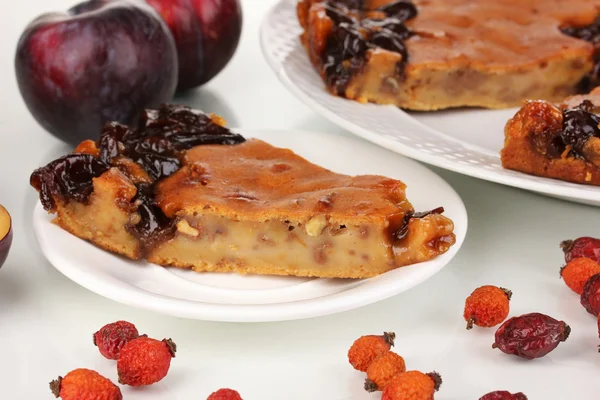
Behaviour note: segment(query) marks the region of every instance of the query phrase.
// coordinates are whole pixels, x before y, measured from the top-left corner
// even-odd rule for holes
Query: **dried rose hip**
[[[516,317],[510,318],[499,327],[495,335],[495,342],[491,347],[500,349],[504,353],[518,356],[522,358],[529,359],[539,358],[544,356],[556,348],[560,342],[565,341],[569,336],[571,329],[564,321],[559,321],[546,315],[539,313],[531,313]]]
[[[574,240],[566,240],[561,242],[560,246],[565,254],[565,260],[567,263],[573,259],[582,257],[591,258],[600,264],[600,239],[589,237],[581,237]]]
[[[486,285],[475,289],[466,300],[463,315],[467,325],[466,329],[471,330],[474,324],[483,327],[493,327],[503,322],[507,317],[509,313],[509,302],[513,293],[509,290],[490,285]]]
[[[600,273],[600,264],[593,260],[585,257],[580,257],[570,261],[560,270],[560,274],[567,286],[575,292],[580,295],[582,294],[585,283],[594,275]]]
[[[596,316],[600,315],[600,274],[596,274],[589,279],[584,286],[583,291],[581,295],[581,303],[588,312]]]
[[[521,392],[513,394],[507,391],[494,391],[483,396],[478,400],[528,400],[526,396]]]

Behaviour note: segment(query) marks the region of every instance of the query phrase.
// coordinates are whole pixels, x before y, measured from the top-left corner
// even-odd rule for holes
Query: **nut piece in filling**
[[[298,0],[297,17],[303,30],[300,39],[312,63],[323,79],[328,90],[333,94],[362,102],[389,104],[412,110],[432,110],[468,106],[499,108],[518,106],[526,99],[541,99],[557,101],[591,87],[600,81],[599,55],[595,44],[600,41],[598,23],[600,0],[570,0],[567,8],[561,0]]]
[[[505,141],[501,156],[503,167],[539,176],[592,185],[600,185],[600,107],[600,87],[587,94],[569,97],[562,104],[556,105],[543,101],[528,101],[507,124],[505,128]]]
[[[136,128],[108,123],[98,143],[85,141],[73,153],[33,172],[31,180],[47,210],[57,214],[56,221],[64,229],[101,247],[134,259],[145,258],[154,263],[203,271],[232,271],[244,273],[351,278],[371,277],[401,266],[428,260],[447,251],[455,242],[452,221],[442,215],[443,208],[416,213],[405,196],[405,185],[399,181],[379,176],[349,176],[337,174],[310,163],[289,150],[274,147],[257,139],[247,140],[223,127],[223,120],[181,106],[164,106],[157,110],[148,110]]]

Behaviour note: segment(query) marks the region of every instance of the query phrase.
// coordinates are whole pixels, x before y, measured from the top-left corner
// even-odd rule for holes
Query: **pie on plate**
[[[557,101],[598,84],[600,75],[599,59],[594,43],[600,39],[599,11],[600,0],[571,0],[566,3],[561,0],[299,0],[297,7],[298,19],[303,30],[301,41],[311,61],[332,94],[363,102],[393,104],[409,110],[433,110],[469,106],[500,108],[519,106],[525,99],[541,99]]]
[[[405,196],[405,185],[400,181],[380,176],[349,176],[334,173],[309,162],[287,149],[277,148],[257,139],[247,139],[225,128],[222,118],[180,106],[167,105],[155,110],[146,110],[135,129],[115,123],[107,124],[98,142],[84,141],[72,154],[62,157],[35,171],[31,177],[31,185],[39,191],[42,204],[47,211],[56,214],[55,222],[64,229],[105,249],[133,259],[145,258],[155,264],[205,271],[343,278],[360,278],[371,277],[402,266],[429,260],[447,251],[455,242],[453,222],[441,214],[442,207],[426,212],[416,212]]]
[[[502,165],[506,168],[534,175],[591,185],[600,185],[600,87],[585,95],[572,96],[557,105],[544,101],[528,101],[505,126],[505,144],[501,154]]]

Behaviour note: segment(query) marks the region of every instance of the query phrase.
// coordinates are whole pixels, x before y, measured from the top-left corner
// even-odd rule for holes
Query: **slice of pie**
[[[56,213],[55,222],[64,229],[103,248],[133,259],[144,258],[161,265],[208,271],[323,277],[360,278],[371,277],[401,266],[429,260],[447,251],[454,243],[453,222],[441,214],[442,208],[417,214],[405,196],[405,185],[399,181],[379,176],[348,176],[334,173],[309,162],[287,149],[277,148],[257,139],[247,140],[225,128],[221,119],[179,106],[170,106],[147,111],[135,129],[114,123],[107,125],[98,142],[84,141],[74,152],[34,171],[30,183],[39,191],[42,204],[50,213]]]
[[[599,52],[595,49],[600,40],[600,0],[391,0],[299,0],[297,7],[298,18],[303,30],[301,40],[313,64],[324,80],[331,93],[358,101],[391,104],[410,110],[433,110],[465,106],[496,108],[519,106],[525,99],[542,99],[558,101],[583,89],[596,86],[600,81]]]
[[[507,124],[505,128],[505,143],[501,155],[502,164],[506,168],[530,174],[573,182],[600,186],[600,87],[587,94],[569,97],[560,104],[556,105],[545,101],[528,101]]]

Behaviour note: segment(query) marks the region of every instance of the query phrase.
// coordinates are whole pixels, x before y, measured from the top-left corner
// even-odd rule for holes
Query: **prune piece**
[[[49,211],[55,211],[56,205],[52,196],[58,196],[66,200],[74,200],[80,202],[86,202],[93,190],[93,184],[92,179],[101,175],[109,169],[109,166],[89,154],[71,154],[60,158],[39,169],[35,170],[31,176],[30,181],[31,185],[40,192],[40,199],[44,208]]]
[[[386,18],[384,19],[364,19],[362,22],[363,26],[371,30],[380,31],[384,30],[393,33],[401,40],[405,40],[412,36],[413,34],[403,23],[401,20],[394,18]]]
[[[355,73],[362,68],[366,51],[368,47],[367,43],[359,32],[351,26],[347,24],[341,24],[335,30],[328,42],[325,52],[325,58],[323,62],[323,66],[328,86],[333,87],[335,92],[341,96],[344,92],[350,80]]]
[[[556,131],[547,129],[539,134],[533,136],[532,139],[533,144],[538,152],[545,156],[549,158],[559,158],[565,152],[566,146],[561,137],[561,130],[556,130]]]
[[[325,4],[326,15],[337,25],[341,23],[346,23],[350,24],[354,23],[353,19],[344,13],[339,9],[335,7],[330,4]]]
[[[137,205],[137,212],[140,218],[138,223],[127,227],[128,231],[138,238],[142,244],[142,248],[146,249],[150,248],[159,241],[169,239],[175,232],[175,226],[172,220],[165,216],[161,209],[154,204],[154,197],[153,188],[148,185],[138,185],[138,191],[133,203]]]
[[[128,136],[132,136],[132,129],[126,126],[116,122],[111,122],[106,124],[100,137],[98,146],[100,150],[100,158],[104,163],[110,164],[111,160],[121,154],[121,150],[119,144],[121,142]]]
[[[169,176],[177,171],[181,166],[181,162],[175,157],[158,154],[148,152],[146,153],[140,153],[131,158],[142,166],[151,177],[156,181]]]
[[[373,34],[370,39],[370,43],[378,47],[382,48],[386,50],[397,52],[401,54],[404,61],[407,57],[407,53],[406,48],[401,38],[392,32],[386,30],[382,30]]]
[[[594,43],[599,41],[600,37],[600,20],[596,20],[593,24],[587,26],[581,27],[567,27],[560,30],[566,35],[573,37],[590,42]]]
[[[414,18],[418,12],[416,7],[411,1],[407,0],[400,0],[395,2],[384,5],[378,8],[379,11],[383,11],[388,17],[392,17],[397,19],[401,21],[405,21]]]
[[[593,136],[600,137],[600,129],[597,127],[600,122],[600,117],[584,109],[590,105],[584,104],[583,102],[580,106],[564,111],[563,128],[561,135],[563,142],[568,145],[571,145],[576,152],[580,154],[587,140]]]

